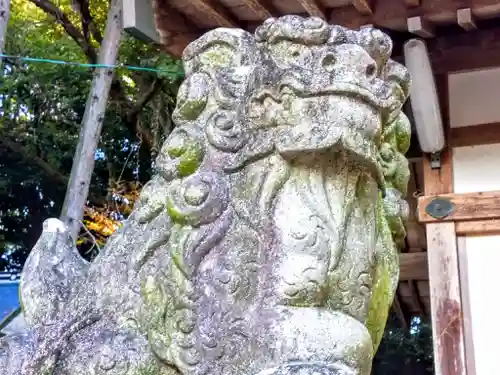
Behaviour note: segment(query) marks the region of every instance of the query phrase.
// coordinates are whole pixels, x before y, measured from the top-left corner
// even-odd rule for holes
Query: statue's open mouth
[[[380,128],[380,109],[388,107],[389,101],[370,88],[364,87],[362,83],[344,82],[336,82],[327,86],[323,85],[317,88],[313,85],[307,86],[301,82],[288,82],[280,84],[277,91],[264,91],[259,95],[262,102],[271,99],[266,105],[273,121],[278,125],[275,148],[280,154],[290,160],[296,160],[314,154],[341,150],[359,163],[366,165],[380,185],[383,186],[383,174],[377,159],[377,139]]]
[[[282,101],[286,95],[292,95],[301,98],[308,98],[328,96],[345,96],[354,97],[367,104],[377,109],[385,108],[389,106],[389,102],[387,99],[378,97],[373,91],[361,84],[350,82],[338,82],[316,90],[314,87],[308,86],[298,82],[291,84],[288,83],[280,85],[279,89],[278,100]]]

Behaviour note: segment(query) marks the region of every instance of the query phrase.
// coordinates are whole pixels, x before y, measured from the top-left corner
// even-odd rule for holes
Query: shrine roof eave
[[[500,2],[496,0],[469,0],[466,6],[455,0],[428,1],[414,0],[387,0],[375,2],[367,0],[306,0],[285,1],[249,0],[123,0],[124,29],[139,39],[156,44],[163,50],[179,58],[185,46],[208,30],[219,27],[236,27],[252,31],[267,18],[293,14],[318,16],[333,24],[337,24],[355,29],[368,25],[374,26],[390,33],[397,44],[413,37],[421,37],[430,40],[446,37],[453,33],[456,38],[464,34],[497,24],[500,19]]]

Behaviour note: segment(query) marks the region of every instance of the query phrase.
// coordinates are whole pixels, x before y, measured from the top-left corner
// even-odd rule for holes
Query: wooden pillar
[[[426,224],[427,244],[431,306],[431,311],[434,351],[435,375],[466,375],[466,371],[461,296],[460,290],[459,268],[455,222],[436,222]],[[441,168],[432,170],[429,158],[424,158],[424,191],[426,196],[443,194],[452,192],[452,170],[451,153],[447,150],[441,156]],[[419,207],[421,211],[424,207]]]

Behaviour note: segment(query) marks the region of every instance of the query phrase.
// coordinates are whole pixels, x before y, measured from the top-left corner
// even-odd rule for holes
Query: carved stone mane
[[[392,41],[376,29],[351,30],[329,25],[320,19],[290,16],[268,20],[252,34],[242,30],[221,28],[209,32],[188,46],[183,56],[186,78],[180,89],[174,119],[176,126],[161,150],[156,163],[157,175],[145,186],[132,215],[90,266],[79,258],[65,228],[53,218],[47,224],[23,271],[21,291],[24,315],[32,328],[26,334],[4,338],[0,347],[0,366],[7,375],[53,375],[266,374],[370,374],[372,358],[380,342],[399,276],[397,249],[405,238],[403,222],[408,210],[404,197],[409,174],[405,154],[409,145],[410,125],[401,108],[408,95],[409,79],[406,69],[390,59]]]

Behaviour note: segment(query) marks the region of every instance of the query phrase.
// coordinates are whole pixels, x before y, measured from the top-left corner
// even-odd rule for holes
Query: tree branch
[[[96,50],[91,44],[89,40],[88,30],[92,31],[92,35],[97,42],[101,43],[103,38],[91,15],[88,0],[73,0],[73,3],[79,12],[82,20],[83,33],[72,23],[64,12],[56,5],[49,0],[29,0],[45,12],[53,17],[64,29],[67,33],[80,47],[86,55],[90,63],[96,63],[98,56]],[[125,119],[127,128],[134,134],[138,134],[142,139],[144,145],[150,150],[153,143],[153,137],[150,131],[145,127],[141,126],[137,120],[140,113],[145,106],[158,90],[159,84],[156,79],[152,85],[137,101],[127,112]],[[118,76],[115,75],[112,84],[110,94],[110,99],[128,103],[124,88]]]
[[[75,27],[64,12],[53,3],[49,0],[29,0],[33,3],[38,7],[54,18],[64,29],[68,34],[82,49],[86,55],[90,63],[97,63],[97,55],[96,51],[91,44],[87,41],[85,37],[80,31],[77,27]]]
[[[101,45],[103,37],[92,16],[90,11],[89,4],[89,0],[73,0],[76,7],[78,7],[78,10],[81,16],[82,23],[82,27],[85,37],[89,40],[89,30],[92,34],[93,38]]]
[[[138,117],[141,112],[146,104],[151,100],[161,87],[161,82],[159,79],[155,79],[153,82],[143,95],[137,99],[134,105],[128,113],[126,120],[127,126],[129,130],[134,132],[141,136],[142,141],[146,146],[149,150],[154,145],[153,136],[150,130],[140,125],[140,122],[138,121]]]
[[[129,118],[131,118],[138,115],[142,110],[145,105],[150,101],[160,88],[161,86],[161,80],[157,78],[156,78],[145,93],[140,97],[137,100],[134,106],[129,113]]]
[[[31,153],[23,146],[17,143],[7,139],[1,137],[0,142],[17,154],[23,158],[27,163],[33,163],[46,173],[46,175],[56,182],[61,184],[65,184],[68,182],[68,178],[56,170],[51,166],[47,162],[41,158]]]

